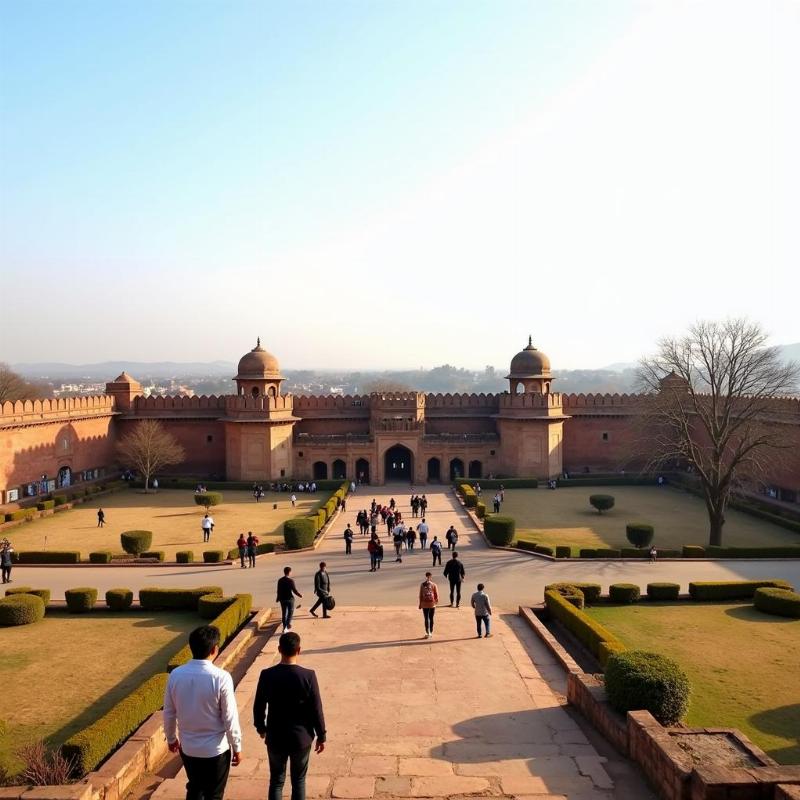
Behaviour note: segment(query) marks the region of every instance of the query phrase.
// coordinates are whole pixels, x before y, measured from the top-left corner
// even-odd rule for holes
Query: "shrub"
[[[763,587],[755,590],[754,603],[755,608],[765,613],[793,618],[800,618],[800,594],[784,589]]]
[[[44,564],[49,563],[72,564],[80,563],[80,553],[76,551],[24,551],[17,553],[16,561],[21,564]]]
[[[38,502],[36,507],[38,511],[52,510],[55,506],[54,500],[46,500]]]
[[[539,554],[554,557],[554,550],[552,547],[544,545],[538,545],[538,544],[534,546],[534,552]]]
[[[623,643],[609,631],[582,611],[576,608],[557,591],[550,589],[545,592],[545,603],[551,615],[560,622],[587,647],[590,652],[597,657],[601,665],[605,665],[605,660],[611,652],[624,648]]]
[[[579,558],[597,558],[597,550],[594,548],[580,548],[579,551]]]
[[[176,563],[190,563],[194,562],[194,555],[193,551],[177,551],[176,554]]]
[[[225,597],[215,594],[209,594],[198,599],[198,613],[201,618],[207,620],[215,619],[223,611],[235,601],[235,597]]]
[[[675,583],[662,582],[647,583],[646,591],[648,598],[655,601],[673,601],[678,599],[680,592],[680,585]]]
[[[589,502],[601,515],[603,511],[611,510],[615,504],[615,499],[613,496],[605,494],[594,494],[589,496]]]
[[[628,540],[634,547],[641,548],[648,547],[652,542],[654,535],[654,526],[645,523],[635,522],[626,524],[626,536]]]
[[[571,558],[571,546],[556,546],[555,551],[556,558]]]
[[[32,521],[36,515],[36,510],[32,508],[28,508],[24,509],[19,509],[12,512],[5,513],[4,518],[6,522],[23,520],[28,521]]]
[[[476,516],[480,519],[484,519],[486,515],[486,506],[483,502],[478,502],[475,507]]]
[[[606,558],[615,559],[621,557],[621,550],[616,548],[597,548],[596,553],[596,558]]]
[[[97,602],[97,589],[86,587],[78,587],[80,588],[69,589],[65,591],[65,597],[67,608],[70,613],[84,613],[91,610]]]
[[[293,550],[307,548],[313,545],[315,534],[314,525],[311,519],[304,517],[297,517],[285,521],[283,528],[284,539],[287,549]]]
[[[509,516],[497,515],[491,515],[484,520],[484,534],[491,544],[498,546],[509,546],[513,540],[515,533],[515,519]]]
[[[609,586],[609,600],[614,603],[623,604],[631,604],[637,602],[640,598],[640,587],[636,585],[628,583],[616,583]]]
[[[146,587],[139,590],[139,603],[142,608],[148,610],[172,609],[197,611],[199,598],[209,594],[222,595],[222,588],[217,586],[202,586],[196,588],[186,589],[172,588]]]
[[[97,551],[89,553],[89,559],[90,563],[99,564],[107,564],[112,562],[112,552],[109,550],[104,550],[102,551]]]
[[[125,588],[114,588],[105,592],[105,601],[108,608],[112,610],[119,611],[126,610],[131,607],[133,600],[133,592]]]
[[[756,589],[764,587],[786,589],[792,591],[794,587],[784,580],[743,580],[741,581],[713,581],[693,582],[689,584],[689,593],[692,599],[697,601],[739,599],[750,599],[754,597]]]
[[[624,558],[630,558],[643,559],[648,557],[648,550],[646,550],[634,547],[625,547],[620,549],[621,557]]]
[[[165,551],[151,551],[147,550],[149,551],[142,552],[139,557],[141,558],[154,559],[160,562],[164,562],[165,558]]]
[[[212,550],[208,551],[203,551],[203,563],[222,563],[225,559],[225,552],[221,550]]]
[[[704,546],[694,545],[684,545],[681,552],[683,557],[688,558],[703,558],[707,555]]]
[[[194,501],[197,505],[202,506],[207,510],[211,507],[221,504],[223,500],[223,495],[219,492],[208,491],[200,493],[194,493]]]
[[[782,558],[786,557],[791,558],[800,558],[800,546],[729,547],[710,546],[706,548],[706,555],[711,558]]]
[[[18,587],[6,590],[6,596],[10,596],[18,594],[29,594],[41,598],[45,606],[46,606],[50,603],[51,593],[50,589],[37,589],[29,587]]]
[[[82,776],[96,768],[107,756],[152,714],[161,708],[168,675],[164,672],[157,674],[145,681],[136,689],[126,696],[97,721],[70,737],[61,747],[62,755],[68,759],[74,759],[76,776]]]
[[[67,496],[63,495],[55,495],[53,498],[55,508],[56,507],[61,506],[67,504],[68,500]]]
[[[463,484],[458,488],[464,499],[466,507],[471,508],[476,507],[478,501],[476,491],[468,484]]]
[[[549,590],[556,592],[569,603],[579,609],[583,609],[585,604],[585,598],[583,593],[579,588],[574,585],[564,584],[558,584],[557,587]]]
[[[471,487],[478,483],[485,489],[499,489],[502,485],[505,489],[538,488],[538,479],[532,478],[508,478],[486,479],[467,479],[461,478],[456,481],[457,488],[463,485],[467,485]]]
[[[30,624],[41,620],[45,613],[45,604],[41,597],[31,594],[19,593],[6,596],[0,599],[0,626],[14,626]]]
[[[690,688],[688,678],[676,662],[659,654],[636,650],[615,653],[609,659],[605,667],[605,686],[609,703],[622,714],[636,710],[647,710],[663,725],[674,725],[682,719],[688,707]]]
[[[516,548],[528,552],[534,552],[537,545],[536,543],[531,542],[524,540],[518,540],[516,543]]]
[[[127,553],[136,556],[138,556],[149,549],[152,543],[152,532],[141,530],[134,530],[121,533],[120,537],[122,549]]]
[[[586,603],[590,605],[595,603],[600,599],[602,592],[601,584],[580,582],[558,582],[545,586],[545,591],[552,590],[558,590],[562,587],[574,587],[580,589],[584,596]]]

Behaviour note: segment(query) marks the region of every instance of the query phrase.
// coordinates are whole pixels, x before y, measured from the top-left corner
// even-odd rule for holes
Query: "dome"
[[[239,362],[236,379],[253,379],[276,378],[280,377],[279,365],[277,359],[271,354],[261,347],[259,337],[256,347],[242,357]]]
[[[551,368],[549,358],[542,352],[536,349],[532,344],[532,339],[530,336],[528,345],[521,351],[514,356],[511,362],[509,378],[522,378],[551,377],[550,372]]]

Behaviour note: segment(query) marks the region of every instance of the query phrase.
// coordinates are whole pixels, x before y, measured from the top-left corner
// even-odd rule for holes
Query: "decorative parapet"
[[[94,416],[100,417],[109,416],[114,413],[114,397],[107,395],[98,396],[33,400],[7,401],[0,405],[0,427],[58,422],[62,422]]]

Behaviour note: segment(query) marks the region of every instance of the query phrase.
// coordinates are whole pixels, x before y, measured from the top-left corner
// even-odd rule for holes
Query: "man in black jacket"
[[[316,617],[315,609],[321,605],[323,610],[323,618],[329,618],[327,603],[327,599],[330,595],[330,578],[326,570],[326,562],[320,562],[319,569],[314,576],[314,591],[318,599],[309,610],[311,615]]]
[[[450,586],[450,607],[453,606],[455,595],[455,604],[458,609],[460,604],[461,594],[461,584],[465,577],[465,570],[463,564],[458,558],[458,553],[454,551],[450,560],[445,566],[443,575],[448,578]]]
[[[297,589],[294,581],[291,577],[291,567],[286,566],[283,571],[284,575],[277,581],[277,595],[276,600],[280,603],[282,615],[283,634],[292,628],[292,620],[295,608],[295,596],[301,599],[302,595]]]
[[[270,769],[268,800],[281,800],[283,786],[285,782],[287,760],[290,764],[290,776],[293,800],[305,800],[305,782],[312,745],[316,736],[315,753],[322,753],[325,747],[326,733],[320,692],[315,671],[298,666],[297,661],[300,651],[300,637],[294,633],[283,633],[279,640],[280,663],[261,672],[257,687],[253,709],[255,726],[259,735],[266,739]]]

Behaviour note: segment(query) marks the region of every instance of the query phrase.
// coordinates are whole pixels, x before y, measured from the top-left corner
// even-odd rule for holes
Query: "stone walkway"
[[[530,658],[537,646],[534,635],[516,615],[495,610],[492,639],[477,639],[470,607],[437,609],[435,638],[424,640],[421,613],[414,608],[360,607],[337,608],[331,620],[309,618],[305,601],[294,628],[303,638],[302,664],[318,671],[329,738],[324,754],[313,756],[307,787],[309,798],[432,798],[482,796],[570,800],[607,800],[617,796],[602,759],[564,708]],[[277,661],[277,636],[273,636],[238,686],[237,696],[244,733],[244,762],[233,770],[226,795],[231,800],[264,800],[268,775],[265,747],[252,727],[252,703],[259,672]],[[159,787],[152,800],[171,800],[184,797],[185,778],[182,772]]]

